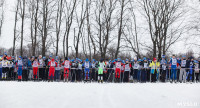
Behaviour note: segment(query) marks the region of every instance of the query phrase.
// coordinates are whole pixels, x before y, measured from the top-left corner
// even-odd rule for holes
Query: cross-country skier
[[[35,57],[33,63],[32,62],[33,72],[33,80],[35,81],[38,77],[38,69],[39,63],[37,59],[37,57]]]
[[[89,80],[90,78],[89,77],[90,69],[91,65],[88,58],[87,58],[83,64],[83,66],[85,69],[84,68],[85,76],[84,80]]]
[[[117,82],[120,82],[120,77],[121,79],[120,73],[121,75],[121,69],[122,63],[120,58],[119,57],[115,63],[114,61],[115,67],[115,77]]]
[[[156,59],[155,57],[151,63],[150,63],[149,67],[151,67],[151,82],[156,82],[157,81],[156,77],[158,72],[159,72],[160,63],[156,61],[158,60]]]
[[[64,65],[64,82],[67,81],[68,81],[69,75],[69,71],[71,67],[71,63],[68,59],[68,57],[65,57],[65,61],[61,64]]]
[[[126,60],[124,72],[124,81],[122,82],[129,82],[129,76],[131,69],[131,64],[127,58]]]
[[[2,78],[2,57],[0,57],[0,81]]]
[[[179,79],[180,83],[184,82],[185,84],[186,80],[186,75],[187,73],[185,67],[186,69],[186,64],[187,62],[186,57],[187,56],[183,55],[180,63],[180,70]]]
[[[143,63],[143,68],[141,72],[141,82],[146,82],[147,78],[147,73],[148,65],[147,58],[145,57],[144,56],[143,61],[142,65]]]
[[[193,82],[194,80],[194,61],[193,57],[190,57],[186,64],[187,70],[187,81]]]
[[[162,55],[162,60],[160,61],[161,67],[160,71],[161,69],[161,77],[160,78],[161,82],[165,82],[166,76],[167,62],[165,58],[165,55]]]
[[[53,81],[54,80],[55,68],[56,66],[57,68],[57,64],[54,59],[53,57],[50,62],[49,61],[48,66],[50,66],[49,71],[49,81]]]
[[[197,60],[194,61],[195,65],[194,70],[195,74],[195,78],[194,78],[196,82],[199,82],[199,77],[198,79],[199,75],[199,64]]]
[[[104,83],[103,82],[103,69],[105,68],[105,64],[102,58],[99,63],[98,72],[98,82]]]
[[[6,56],[5,56],[2,62],[2,70],[3,68],[2,75],[2,79],[5,80],[6,80],[8,71],[9,71],[8,65],[9,65],[8,61]]]
[[[16,61],[16,65],[18,70],[18,81],[21,81],[22,79],[22,75],[23,65],[23,61],[21,56],[19,56],[19,58],[17,62]]]
[[[24,57],[23,60],[23,64],[22,77],[23,82],[24,81],[28,81],[28,76],[29,72],[28,67],[28,59],[25,55]]]
[[[56,56],[56,60],[55,60],[57,64],[56,68],[55,69],[55,76],[54,80],[57,81],[61,80],[60,79],[60,74],[61,64],[58,56]]]
[[[177,80],[177,66],[178,62],[176,58],[175,59],[175,55],[173,55],[171,61],[170,59],[171,71],[171,79],[170,81],[172,84],[173,80],[176,84]]]
[[[96,60],[94,58],[92,61],[92,66],[91,79],[92,81],[96,81]]]

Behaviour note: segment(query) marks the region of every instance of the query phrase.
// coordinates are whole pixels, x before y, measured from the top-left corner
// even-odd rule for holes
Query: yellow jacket
[[[156,63],[152,61],[152,63],[150,63],[149,67],[151,67],[151,72],[153,75],[156,69],[158,73],[159,72],[160,62],[156,62]]]

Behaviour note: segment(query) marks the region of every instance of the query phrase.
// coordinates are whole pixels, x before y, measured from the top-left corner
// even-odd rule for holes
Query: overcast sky
[[[5,18],[2,31],[2,37],[0,37],[0,46],[3,47],[7,48],[11,48],[13,44],[13,36],[14,20],[15,15],[14,11],[15,5],[16,0],[5,0],[6,2],[5,14]],[[180,52],[180,53],[184,53],[191,49],[196,53],[200,53],[199,48],[199,47],[190,46],[189,44],[187,47],[185,43],[192,43],[192,42],[196,43],[200,43],[200,39],[196,38],[198,39],[193,38],[195,39],[188,39],[187,41],[183,40],[178,42],[172,46],[170,50],[171,50],[176,53],[176,54]],[[197,9],[200,9],[200,5],[195,3],[194,1],[196,0],[186,0],[188,5],[188,6],[193,7]],[[190,35],[186,33],[185,35]],[[192,19],[188,19],[186,20],[190,20]],[[198,54],[195,55],[198,56]]]

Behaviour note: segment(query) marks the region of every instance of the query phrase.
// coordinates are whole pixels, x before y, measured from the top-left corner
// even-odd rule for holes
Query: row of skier
[[[27,58],[26,56],[24,57],[19,56],[17,60],[15,60],[15,57],[8,57],[6,53],[3,57],[0,57],[0,80],[16,80],[16,77],[20,82],[21,80],[25,81],[32,80],[39,81],[37,80],[50,81],[66,81],[79,82],[83,81],[114,82],[145,82],[149,81],[151,82],[155,82],[159,81],[164,82],[168,81],[173,82],[198,82],[199,80],[200,59],[196,60],[192,57],[187,58],[183,55],[180,59],[175,57],[174,54],[171,59],[167,60],[164,55],[163,55],[161,60],[157,60],[155,57],[152,61],[146,58],[136,60],[136,58],[132,60],[127,59],[124,61],[119,58],[114,60],[106,60],[102,59],[97,62],[94,58],[90,63],[89,59],[83,60],[77,58],[70,60],[66,57],[64,59],[60,59],[56,55],[55,59],[51,56],[48,58],[40,56],[38,58],[36,57]]]

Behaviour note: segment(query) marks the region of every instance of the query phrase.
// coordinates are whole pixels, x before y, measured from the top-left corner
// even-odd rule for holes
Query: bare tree
[[[17,0],[17,2],[15,12],[15,18],[14,31],[13,43],[12,54],[14,57],[15,53],[15,48],[17,35],[17,26],[18,16],[19,6],[20,0]]]
[[[63,0],[59,0],[57,8],[56,24],[56,57],[58,54],[59,47],[59,43],[61,28],[62,21],[63,7]]]
[[[65,29],[66,27],[63,39],[63,54],[66,58],[66,55],[68,58],[69,52],[69,36],[73,20],[74,13],[78,2],[76,1],[78,0],[71,0],[70,2],[67,0],[63,1],[65,2],[65,7],[66,7],[64,11],[65,17],[66,18],[65,21]],[[66,47],[66,51],[65,50]],[[65,45],[66,43],[66,46]]]
[[[0,38],[2,33],[2,28],[4,21],[4,10],[5,0],[0,0]]]

